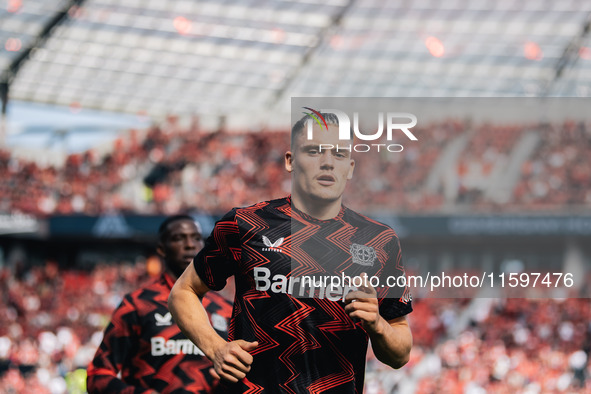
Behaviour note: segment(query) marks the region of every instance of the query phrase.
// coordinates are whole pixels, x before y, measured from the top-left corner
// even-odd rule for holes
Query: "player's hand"
[[[237,340],[230,342],[226,342],[215,351],[214,356],[212,360],[214,368],[210,372],[215,379],[222,379],[234,383],[244,378],[251,368],[253,357],[249,352],[253,350],[258,346],[258,342],[249,342],[242,340]]]
[[[366,273],[362,273],[360,276],[362,280],[362,285],[358,287],[358,290],[348,293],[345,298],[345,312],[353,319],[358,318],[364,329],[369,332],[376,332],[380,323],[381,317],[379,313],[379,308],[376,290],[369,284],[369,280]]]

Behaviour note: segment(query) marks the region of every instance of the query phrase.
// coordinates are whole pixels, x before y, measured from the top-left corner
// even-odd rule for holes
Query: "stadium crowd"
[[[0,305],[0,317],[4,323],[0,328],[0,393],[47,393],[84,392],[86,377],[85,370],[100,343],[102,332],[113,310],[120,302],[124,294],[149,278],[144,260],[140,259],[135,263],[98,265],[90,272],[70,270],[60,270],[55,262],[47,262],[44,267],[36,266],[25,270],[4,268],[0,274],[0,282],[2,301]],[[158,268],[153,268],[153,262],[149,265],[152,275],[157,275]]]
[[[588,360],[591,349],[591,312],[588,299],[572,298],[561,300],[508,299],[494,299],[488,314],[480,317],[480,321],[472,320],[471,325],[456,336],[448,338],[437,345],[428,362],[430,369],[421,370],[425,375],[418,383],[417,393],[448,392],[532,392],[588,392],[591,386],[587,378],[591,370]]]
[[[152,214],[168,214],[195,207],[213,214],[224,212],[233,207],[247,205],[263,196],[269,198],[282,197],[290,192],[290,183],[280,164],[289,142],[288,131],[229,132],[202,130],[195,121],[189,127],[182,127],[176,118],[170,116],[168,120],[142,134],[132,130],[116,141],[110,153],[100,156],[92,150],[68,156],[63,168],[47,167],[12,156],[9,150],[0,150],[0,212],[19,212],[42,216],[57,214],[82,214],[95,215],[113,211]],[[591,163],[588,159],[591,149],[591,130],[582,123],[568,122],[558,125],[512,125],[508,126],[474,125],[466,121],[448,120],[417,128],[418,142],[404,144],[404,154],[390,153],[383,149],[379,154],[357,153],[359,165],[351,187],[364,193],[348,193],[347,203],[361,211],[435,212],[449,206],[463,206],[477,211],[491,208],[529,210],[563,209],[568,206],[588,204],[591,200]],[[526,130],[535,130],[540,137],[539,145],[525,161],[519,178],[508,201],[501,205],[486,198],[483,192],[491,183],[492,170],[502,171],[517,142]],[[468,142],[455,158],[453,178],[442,181],[438,189],[428,190],[425,186],[430,174],[440,166],[439,160],[446,146],[460,136],[468,137]],[[452,189],[451,201],[446,196],[445,188]]]
[[[529,206],[536,210],[551,209],[554,205],[591,204],[591,198],[591,136],[591,130],[584,127],[585,125],[572,122],[566,122],[559,127],[552,125],[548,125],[540,130],[542,141],[540,148],[524,164],[522,170],[522,178],[515,191],[515,202]]]
[[[42,216],[53,214],[82,214],[94,215],[110,211],[172,214],[188,207],[198,207],[204,211],[214,212],[255,200],[261,195],[281,196],[289,192],[289,186],[280,170],[268,164],[282,159],[286,148],[285,133],[264,132],[260,133],[228,134],[223,131],[203,134],[196,126],[186,129],[177,128],[175,119],[171,118],[161,127],[152,127],[141,142],[133,130],[127,139],[116,139],[112,152],[100,158],[92,151],[68,155],[63,170],[50,166],[44,168],[35,163],[13,158],[9,151],[0,151],[0,212],[19,212]]]
[[[469,324],[456,335],[458,317],[468,310],[470,299],[419,299],[414,301],[414,311],[409,317],[415,341],[409,364],[401,370],[393,371],[376,360],[371,351],[368,355],[366,390],[368,394],[389,393],[396,389],[404,391],[411,386],[417,393],[554,392],[585,393],[591,389],[591,364],[588,359],[591,349],[591,310],[587,299],[475,299],[482,303],[477,309],[478,313],[470,316]],[[136,263],[100,264],[91,271],[61,270],[54,261],[25,271],[3,269],[1,273],[2,299],[0,315],[5,323],[0,328],[0,393],[46,393],[85,392],[85,369],[95,352],[111,313],[124,294],[158,273],[160,268],[153,258],[139,258]]]
[[[457,203],[468,205],[472,208],[484,208],[492,203],[484,198],[484,193],[491,184],[495,172],[502,171],[506,168],[508,158],[512,149],[526,130],[531,127],[527,125],[499,126],[488,124],[481,124],[468,132],[468,142],[457,161]]]
[[[233,132],[201,130],[196,122],[184,128],[172,117],[143,134],[133,131],[115,142],[111,153],[101,156],[93,151],[68,155],[63,168],[46,166],[14,157],[8,150],[0,150],[0,212],[21,212],[43,217],[55,214],[99,214],[112,211],[154,214],[171,214],[195,207],[214,214],[265,198],[282,197],[290,192],[290,182],[282,168],[283,155],[289,144],[288,131]],[[483,305],[478,315],[470,317],[470,324],[457,332],[457,317],[469,309],[468,299],[417,299],[410,319],[415,343],[409,364],[399,371],[388,370],[369,353],[366,393],[376,394],[411,388],[420,393],[443,392],[483,393],[488,392],[590,392],[591,312],[588,299],[537,300],[519,299],[495,300]],[[365,193],[347,193],[347,203],[363,212],[386,210],[421,213],[437,211],[450,204],[440,189],[426,191],[425,186],[432,172],[438,168],[444,148],[461,136],[468,140],[454,161],[454,204],[485,210],[498,207],[498,203],[486,200],[484,190],[495,165],[508,159],[514,146],[526,131],[534,130],[540,138],[536,149],[525,160],[511,198],[504,206],[537,211],[591,203],[591,130],[583,124],[568,122],[558,125],[472,126],[469,122],[450,120],[416,129],[421,145],[405,144],[405,154],[357,155],[360,164],[350,187]],[[125,294],[160,271],[154,258],[139,258],[135,263],[99,264],[92,271],[62,270],[55,261],[42,266],[2,268],[0,272],[0,317],[5,323],[0,328],[0,392],[14,393],[29,392],[47,393],[84,392],[86,366],[93,356],[111,312]]]

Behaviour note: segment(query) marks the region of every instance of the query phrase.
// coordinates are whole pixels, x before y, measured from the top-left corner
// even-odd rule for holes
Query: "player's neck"
[[[165,269],[165,273],[169,275],[173,282],[177,282],[175,281],[179,278],[178,277],[170,268],[166,267]]]
[[[303,198],[295,194],[292,194],[292,203],[295,207],[295,208],[308,215],[320,220],[329,220],[335,218],[341,210],[342,198],[334,201],[328,201],[326,202],[320,201],[316,198],[309,199]]]

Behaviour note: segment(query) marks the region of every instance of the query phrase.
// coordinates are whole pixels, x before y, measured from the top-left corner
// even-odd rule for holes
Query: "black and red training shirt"
[[[167,305],[168,296],[174,283],[171,277],[165,273],[156,281],[126,295],[113,314],[111,320],[104,333],[104,337],[88,369],[87,388],[89,393],[141,393],[155,391],[161,393],[210,393],[216,384],[208,371],[213,365],[194,344],[182,334],[172,318]],[[201,300],[209,316],[211,324],[222,337],[227,337],[228,321],[233,305],[217,293],[210,292]]]
[[[404,274],[398,237],[391,228],[343,207],[337,217],[329,220],[318,220],[293,208],[289,197],[231,210],[219,221],[194,262],[197,273],[208,287],[215,290],[223,288],[228,277],[235,275],[236,295],[228,340],[243,339],[260,343],[251,353],[254,359],[247,377],[237,384],[221,384],[224,393],[363,393],[368,336],[358,321],[353,321],[344,310],[344,289],[302,286],[302,276],[319,277],[341,273],[354,277],[364,272],[371,276],[390,277]],[[388,321],[412,312],[411,299],[407,288],[395,289],[380,285],[377,289],[380,315]]]

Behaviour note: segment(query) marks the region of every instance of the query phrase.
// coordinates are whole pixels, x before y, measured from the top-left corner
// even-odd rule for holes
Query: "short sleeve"
[[[395,280],[398,278],[405,275],[405,271],[403,263],[402,254],[398,238],[393,231],[394,235],[388,243],[386,250],[388,254],[388,259],[385,268],[380,276],[380,283],[386,282],[386,286],[378,288],[378,295],[380,315],[385,319],[389,320],[400,317],[412,312],[412,298],[408,287],[405,280]],[[397,284],[402,284],[402,287],[398,287]]]
[[[199,276],[210,289],[215,290],[220,290],[224,288],[228,278],[236,273],[241,257],[240,237],[239,230],[236,220],[236,210],[234,209],[225,215],[216,223],[210,236],[206,239],[204,247],[194,259],[195,270]]]

